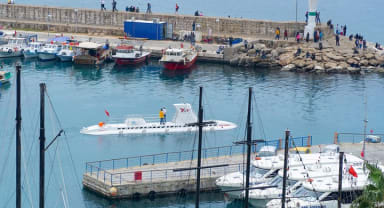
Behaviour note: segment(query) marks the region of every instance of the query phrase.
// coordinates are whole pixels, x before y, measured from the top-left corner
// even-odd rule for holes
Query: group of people
[[[339,26],[337,23],[336,30],[336,34],[343,36],[346,36],[347,30],[347,26],[345,25],[343,25],[345,26],[341,25],[341,30],[339,30]]]
[[[277,27],[275,31],[275,39],[278,40],[280,39],[281,31],[279,27]],[[286,28],[284,31],[284,35],[283,33],[284,37],[284,40],[288,40],[288,31]]]
[[[166,108],[164,107],[160,109],[159,115],[160,121],[160,125],[165,125],[166,121]]]
[[[115,11],[117,11],[117,6],[116,8],[117,4],[116,0],[112,0],[112,9],[113,13]],[[100,0],[101,10],[105,11],[106,9],[105,4],[105,0]]]
[[[138,5],[137,7],[133,6],[128,7],[128,5],[125,9],[126,12],[138,12],[136,13],[140,12]]]

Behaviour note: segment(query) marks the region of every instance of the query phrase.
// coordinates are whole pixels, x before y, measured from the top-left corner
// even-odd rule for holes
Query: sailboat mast
[[[362,155],[364,160],[365,158],[365,153],[366,139],[367,137],[366,132],[368,120],[367,119],[367,98],[365,94],[364,99],[365,110],[364,121],[364,128],[363,137],[364,135],[363,142],[363,151],[362,149],[363,154]]]
[[[17,64],[16,69],[16,88],[17,93],[16,97],[16,208],[21,208],[21,66]]]
[[[199,208],[200,194],[200,180],[201,162],[201,158],[202,140],[203,120],[203,116],[202,99],[203,88],[201,86],[200,88],[199,103],[198,122],[199,130],[198,149],[198,153],[197,170],[197,174],[196,179],[197,177],[196,184],[196,195],[195,208]]]
[[[40,144],[40,174],[39,179],[40,177],[39,190],[39,208],[44,208],[44,201],[45,195],[44,197],[45,189],[45,139],[46,141],[45,134],[45,93],[46,87],[45,83],[41,83],[40,86],[40,138],[39,136]]]
[[[251,152],[252,133],[251,116],[251,108],[252,102],[251,104],[252,98],[252,89],[250,86],[249,91],[248,112],[247,119],[247,159],[246,174],[245,199],[245,203],[244,207],[247,208],[248,208],[249,190],[249,186],[250,170]]]

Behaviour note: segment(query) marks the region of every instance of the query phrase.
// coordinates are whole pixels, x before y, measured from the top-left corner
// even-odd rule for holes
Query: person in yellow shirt
[[[164,124],[164,113],[162,108],[161,108],[159,113],[160,123],[160,124]]]
[[[280,28],[279,27],[275,29],[277,30],[275,32],[276,36],[275,39],[279,40],[280,36]]]

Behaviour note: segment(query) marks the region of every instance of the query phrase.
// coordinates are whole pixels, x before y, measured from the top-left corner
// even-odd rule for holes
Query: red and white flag
[[[110,114],[110,113],[106,110],[105,109],[105,113],[109,118]]]
[[[349,171],[349,173],[353,176],[357,178],[358,176],[354,168],[352,167],[354,166],[350,166]]]

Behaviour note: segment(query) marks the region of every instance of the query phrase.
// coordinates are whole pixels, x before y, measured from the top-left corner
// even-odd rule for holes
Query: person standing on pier
[[[340,46],[340,39],[339,34],[336,34],[336,46]]]
[[[116,4],[117,6],[117,4],[116,0],[113,0],[112,3],[112,12],[117,11]]]
[[[288,40],[288,32],[286,28],[284,31],[284,40]]]
[[[100,1],[101,7],[102,12],[104,10],[105,11],[106,10],[105,5],[105,1],[103,0]]]
[[[278,26],[275,31],[276,36],[275,37],[276,40],[279,40],[280,36],[280,29]]]
[[[347,28],[346,24],[343,28],[343,32],[344,36],[346,36]]]
[[[306,23],[308,23],[308,14],[309,16],[308,10],[305,14],[306,19]]]
[[[151,4],[149,3],[147,3],[147,9],[146,13],[148,14],[152,14],[151,9]]]
[[[175,12],[177,15],[179,8],[179,7],[177,3],[176,2]]]

